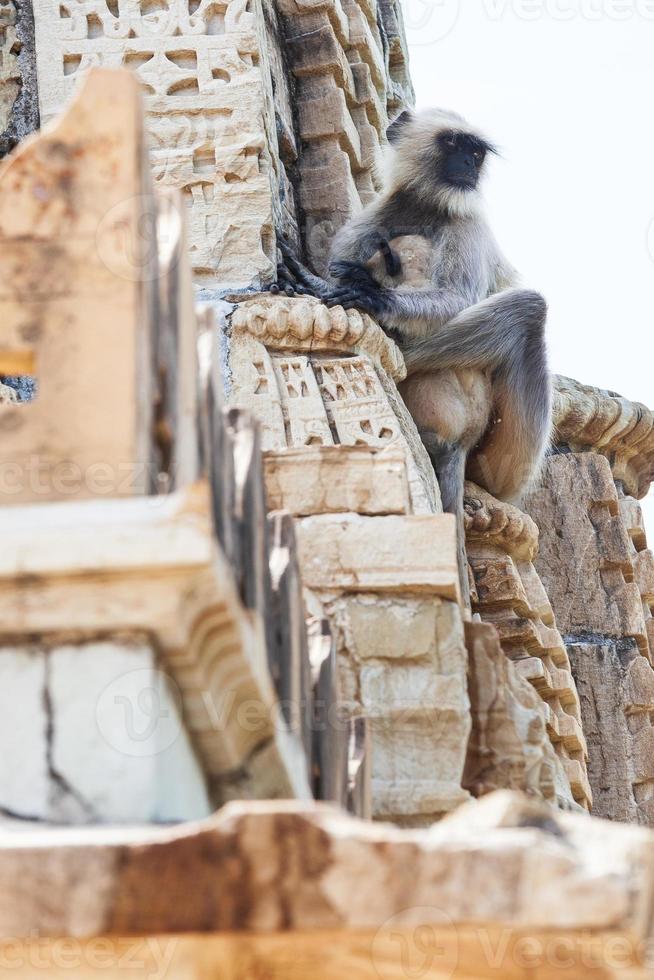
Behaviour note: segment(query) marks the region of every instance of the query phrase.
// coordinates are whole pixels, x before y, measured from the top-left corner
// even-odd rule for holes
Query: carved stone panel
[[[276,144],[268,90],[269,80],[262,63],[261,14],[256,0],[143,0],[66,0],[62,3],[34,0],[41,116],[45,122],[61,109],[82,74],[91,66],[130,67],[137,72],[145,93],[154,179],[182,190],[188,208],[190,256],[196,282],[204,285],[239,286],[270,281],[273,274],[273,179],[271,155]]]
[[[230,362],[233,384],[231,401],[248,406],[261,423],[263,450],[276,450],[288,447],[361,446],[379,450],[390,449],[405,453],[412,512],[425,514],[440,511],[440,496],[431,464],[391,379],[404,377],[404,364],[399,350],[370,318],[355,311],[331,310],[313,300],[266,296],[241,303],[233,313]]]

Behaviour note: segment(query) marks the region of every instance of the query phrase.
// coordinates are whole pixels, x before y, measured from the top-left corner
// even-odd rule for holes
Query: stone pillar
[[[467,682],[467,657],[459,599],[454,520],[442,512],[433,469],[394,384],[405,372],[399,351],[370,318],[355,311],[329,310],[316,301],[266,295],[240,303],[231,317],[231,399],[252,409],[262,425],[269,506],[289,509],[297,518],[298,549],[308,615],[328,618],[336,643],[339,683],[347,711],[369,718],[372,744],[372,816],[410,826],[429,824],[469,796],[461,787],[471,724]]]
[[[19,141],[38,127],[39,121],[34,34],[34,24],[31,0],[1,0],[0,5],[0,158],[12,150]]]

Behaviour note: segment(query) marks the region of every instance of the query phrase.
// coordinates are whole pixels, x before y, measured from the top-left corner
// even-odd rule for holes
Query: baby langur
[[[385,191],[338,232],[333,244],[330,269],[335,285],[310,274],[283,252],[294,276],[328,303],[369,312],[397,340],[404,353],[408,374],[400,389],[420,432],[439,479],[444,509],[457,515],[462,548],[463,484],[466,475],[500,499],[517,501],[538,470],[548,442],[551,420],[551,394],[544,339],[546,304],[537,292],[513,287],[516,275],[502,254],[482,214],[479,186],[492,145],[456,114],[436,109],[413,114],[405,111],[389,128],[389,165]]]

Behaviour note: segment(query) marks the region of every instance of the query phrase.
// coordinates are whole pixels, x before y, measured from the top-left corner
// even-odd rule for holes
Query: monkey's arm
[[[336,287],[325,301],[329,307],[339,305],[346,309],[355,308],[371,314],[380,320],[384,326],[392,327],[401,331],[403,326],[422,320],[435,326],[446,322],[459,313],[468,305],[464,295],[453,288],[439,288],[401,291],[394,289],[383,289],[370,277],[370,285],[361,281]]]
[[[499,252],[494,270],[491,288],[491,295],[510,288],[519,286],[520,282],[520,277],[516,269]]]
[[[290,246],[281,237],[277,243],[283,257],[283,262],[279,264],[277,270],[278,276],[277,289],[283,289],[288,293],[297,292],[301,294],[308,292],[325,301],[329,300],[335,288],[339,288],[346,283],[352,285],[359,284],[369,287],[377,285],[368,269],[360,263],[341,261],[330,266],[330,273],[339,281],[336,285],[311,272],[306,266],[299,262]],[[366,252],[370,252],[370,259],[378,250],[382,255],[387,273],[391,276],[397,276],[401,270],[401,264],[399,258],[386,239],[376,237],[367,244]]]

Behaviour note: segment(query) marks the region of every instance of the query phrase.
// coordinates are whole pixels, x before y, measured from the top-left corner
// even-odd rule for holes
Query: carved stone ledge
[[[469,544],[480,545],[488,544],[501,547],[515,557],[530,561],[534,558],[538,550],[538,527],[529,516],[517,508],[501,502],[472,482],[467,481],[465,486],[464,517],[466,540]]]
[[[62,943],[45,937],[74,936],[73,953],[90,965],[76,975],[118,977],[120,969],[104,970],[110,953],[135,963],[131,976],[155,974],[154,956],[142,952],[151,946],[166,952],[166,977],[175,980],[196,976],[310,977],[321,980],[349,974],[363,980],[407,977],[406,950],[418,949],[424,963],[415,935],[430,937],[429,950],[439,965],[425,976],[465,978],[570,977],[641,980],[652,975],[646,961],[652,942],[651,883],[654,872],[654,835],[646,830],[554,811],[549,806],[516,793],[502,792],[463,807],[432,830],[408,832],[355,820],[324,806],[290,803],[232,803],[214,817],[182,828],[116,830],[99,841],[97,831],[14,833],[0,850],[0,936],[6,939],[5,955],[20,980],[36,976],[36,956],[45,976],[64,976]],[[563,952],[571,968],[524,970],[515,963],[540,963]]]
[[[554,422],[556,443],[568,445],[575,452],[594,451],[607,457],[611,465],[614,479],[623,483],[626,493],[639,499],[645,496],[654,477],[654,413],[642,404],[631,401],[613,392],[584,385],[568,377],[554,376]]]
[[[406,372],[403,357],[397,346],[367,314],[354,310],[345,311],[340,307],[329,308],[313,297],[292,298],[262,293],[239,304],[232,317],[232,331],[249,334],[271,349],[307,352],[343,352],[367,355],[376,366],[382,368],[396,382],[405,378]]]
[[[573,799],[582,806],[589,807],[592,796],[586,773],[587,748],[582,728],[579,700],[566,649],[556,624],[550,602],[533,563],[538,551],[538,528],[531,518],[517,508],[496,499],[474,484],[467,482],[464,500],[467,556],[472,574],[472,609],[486,622],[497,627],[503,651],[514,662],[519,675],[531,683],[542,699],[542,710],[550,739],[567,775]]]

